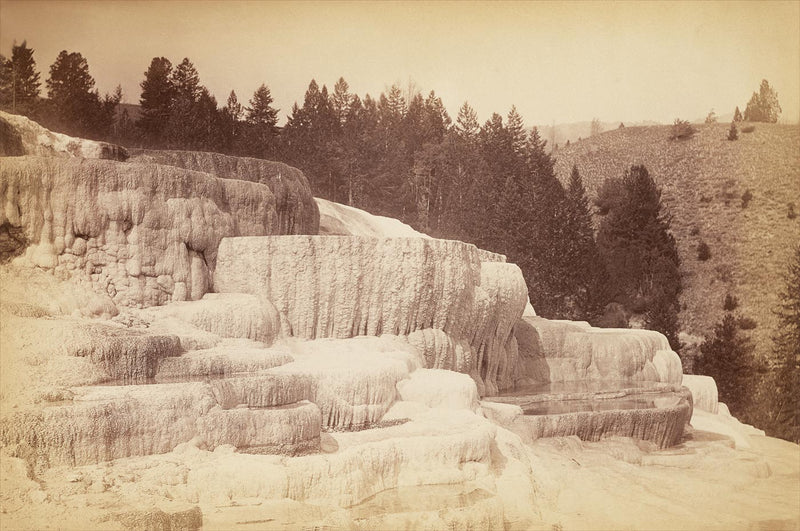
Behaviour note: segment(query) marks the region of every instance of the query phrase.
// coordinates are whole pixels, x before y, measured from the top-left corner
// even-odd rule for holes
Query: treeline
[[[341,77],[331,91],[311,80],[301,104],[295,104],[282,128],[267,84],[259,86],[245,105],[233,91],[222,108],[201,82],[199,74],[189,58],[175,66],[165,57],[153,58],[141,81],[140,112],[136,118],[118,109],[122,91],[101,97],[95,88],[85,59],[78,53],[61,52],[46,79],[48,99],[39,98],[39,79],[31,49],[24,43],[14,46],[11,59],[3,59],[0,105],[28,115],[51,128],[75,135],[113,141],[129,146],[201,150],[282,160],[305,171],[315,195],[399,219],[435,237],[460,239],[503,254],[521,267],[537,312],[546,317],[587,320],[604,326],[626,326],[631,310],[645,316],[646,324],[665,333],[677,351],[677,295],[680,290],[677,255],[667,220],[661,212],[660,194],[645,167],[635,167],[608,186],[615,188],[601,208],[603,219],[595,239],[591,208],[577,168],[565,188],[555,176],[553,161],[536,127],[529,130],[514,106],[504,116],[496,113],[481,125],[474,110],[465,101],[453,121],[434,90],[426,95],[394,85],[376,97],[354,95]]]

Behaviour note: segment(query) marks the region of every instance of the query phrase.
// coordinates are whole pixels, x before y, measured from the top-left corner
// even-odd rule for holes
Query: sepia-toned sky
[[[492,112],[506,113],[515,104],[528,125],[583,121],[597,117],[604,121],[654,120],[670,124],[676,117],[693,120],[704,117],[712,107],[720,116],[744,107],[763,77],[778,91],[783,121],[800,122],[800,2],[596,2],[474,3],[452,2],[211,2],[18,1],[0,0],[0,53],[9,56],[12,42],[27,40],[44,79],[59,50],[78,51],[86,57],[99,89],[105,93],[121,83],[127,102],[138,103],[142,76],[153,56],[165,56],[175,64],[189,56],[205,84],[223,106],[232,88],[244,104],[262,82],[269,85],[283,121],[295,100],[300,102],[311,78],[330,87],[342,75],[355,93],[377,95],[396,81],[406,88],[411,80],[425,94],[434,88],[454,118],[460,105],[467,99],[484,122]]]

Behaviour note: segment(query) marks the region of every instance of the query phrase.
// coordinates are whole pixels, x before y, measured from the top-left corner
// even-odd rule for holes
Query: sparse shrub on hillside
[[[618,125],[618,129],[621,129],[625,127],[623,122],[620,122],[619,127]]]
[[[711,255],[710,247],[708,245],[705,241],[701,241],[698,245],[697,250],[697,256],[698,260],[703,261],[710,259]]]
[[[712,108],[706,117],[705,120],[705,124],[710,124],[717,123],[717,117],[714,110]]]
[[[724,301],[723,306],[724,311],[732,311],[736,309],[739,305],[738,298],[730,294],[727,294]]]
[[[751,330],[757,328],[757,322],[753,319],[749,317],[738,317],[737,324],[741,330]]]
[[[741,208],[743,209],[747,208],[749,204],[752,200],[753,199],[753,195],[750,189],[748,189],[742,194],[741,201]]]
[[[740,111],[738,106],[736,106],[734,115],[733,120],[733,122],[741,122],[743,121],[743,117],[741,111]]]
[[[797,216],[794,203],[791,202],[787,204],[787,218],[792,220],[796,218]]]
[[[674,140],[677,139],[682,140],[690,138],[696,133],[696,129],[692,126],[690,122],[686,120],[676,119],[671,129],[670,139]]]
[[[753,125],[748,125],[750,126],[746,126],[741,129],[742,133],[751,133],[755,130],[755,126]]]
[[[707,338],[700,346],[701,356],[695,360],[693,369],[696,374],[702,374],[712,376],[716,381],[719,393],[719,400],[727,404],[734,415],[740,414],[748,407],[756,379],[754,374],[755,364],[753,358],[754,345],[750,339],[739,331],[736,317],[731,313],[726,313],[722,321],[715,326],[713,336]]]
[[[733,122],[732,120],[731,125],[728,134],[727,139],[731,141],[739,140],[738,139],[738,129],[734,120]]]

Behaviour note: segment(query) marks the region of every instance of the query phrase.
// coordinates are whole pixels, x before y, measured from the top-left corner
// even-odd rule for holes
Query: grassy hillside
[[[633,164],[644,164],[662,189],[662,199],[672,216],[672,229],[678,243],[684,284],[680,317],[682,332],[705,337],[722,317],[724,296],[729,292],[739,298],[739,314],[756,320],[756,328],[751,331],[759,356],[768,356],[777,321],[772,312],[784,283],[781,277],[790,257],[792,245],[800,244],[800,125],[758,124],[752,133],[740,133],[737,141],[727,141],[729,124],[696,124],[697,134],[688,140],[669,140],[671,126],[628,127],[603,133],[559,149],[556,155],[556,172],[565,184],[573,164],[577,165],[592,199],[605,178],[619,176]],[[698,260],[697,246],[702,240],[710,246],[711,256],[706,262]],[[791,220],[787,215],[787,203],[793,203],[798,216]],[[748,189],[753,196],[746,208],[742,208],[742,197]]]

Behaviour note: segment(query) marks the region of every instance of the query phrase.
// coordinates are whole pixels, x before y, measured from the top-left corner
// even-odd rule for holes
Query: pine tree
[[[713,336],[706,339],[700,346],[701,356],[695,360],[694,367],[695,373],[711,376],[716,380],[720,401],[726,403],[733,414],[741,414],[750,403],[753,391],[754,373],[754,365],[752,355],[754,347],[750,339],[739,332],[736,317],[730,312],[726,312],[722,321],[715,326]]]
[[[512,105],[512,107],[507,116],[506,128],[511,138],[512,147],[515,153],[523,160],[525,159],[525,155],[527,139],[527,135],[525,131],[522,117],[518,112],[515,106]]]
[[[140,101],[142,112],[136,124],[141,131],[145,144],[160,145],[163,140],[163,132],[169,120],[174,96],[174,88],[171,80],[172,76],[172,63],[164,57],[154,57],[144,75],[145,79],[139,84],[142,90]]]
[[[50,75],[46,82],[48,90],[49,103],[54,121],[53,126],[69,134],[93,138],[99,138],[107,135],[115,115],[108,112],[99,95],[94,89],[95,82],[89,71],[88,63],[81,53],[62,51],[50,68]]]
[[[455,129],[456,133],[463,139],[469,142],[474,142],[477,138],[480,128],[477,115],[473,108],[465,101],[459,110],[456,122]]]
[[[254,93],[246,109],[245,118],[247,125],[247,137],[245,141],[248,155],[260,158],[272,158],[277,154],[278,118],[278,110],[272,107],[273,100],[270,89],[263,83]]]
[[[733,122],[741,122],[743,121],[743,117],[741,111],[740,111],[738,106],[736,106],[734,115],[733,120]]]
[[[670,220],[662,211],[661,192],[644,166],[632,166],[615,186],[604,185],[603,188],[615,189],[615,197],[600,212],[607,212],[600,224],[597,242],[613,282],[615,291],[629,310],[643,306],[649,314],[646,318],[654,328],[663,333],[669,338],[677,338],[678,330],[672,328],[674,320],[669,313],[677,310],[678,296],[681,290],[677,245],[669,230]],[[675,342],[670,345],[677,352],[680,346]]]
[[[774,391],[770,393],[772,400],[772,416],[777,425],[777,434],[782,437],[800,443],[800,402],[796,394],[800,388],[800,245],[796,246],[785,276],[786,286],[780,294],[780,304],[776,311],[779,321],[779,326],[773,338],[773,350],[776,366],[774,374]]]
[[[229,153],[237,153],[241,146],[241,132],[242,126],[241,122],[244,114],[244,108],[239,102],[235,91],[231,90],[227,100],[226,105],[221,111],[220,117],[221,125],[221,133],[224,150]]]
[[[332,98],[332,106],[335,114],[340,125],[343,125],[346,121],[354,96],[349,93],[349,85],[341,76],[334,86],[334,92]]]
[[[0,104],[14,113],[20,112],[26,115],[32,115],[38,100],[40,88],[40,75],[36,70],[36,64],[33,56],[34,50],[27,47],[27,42],[23,41],[21,45],[13,44],[11,58],[2,61],[3,77]]]
[[[563,221],[566,247],[562,262],[566,269],[566,288],[569,301],[567,309],[569,313],[565,316],[573,319],[594,321],[601,316],[603,309],[611,300],[608,275],[595,242],[589,203],[578,168],[573,166],[568,187],[567,187]]]
[[[184,58],[182,61],[172,72],[170,80],[174,91],[174,98],[179,99],[184,98],[189,101],[194,102],[198,100],[202,92],[202,88],[199,82],[199,75],[193,64],[188,58]]]

